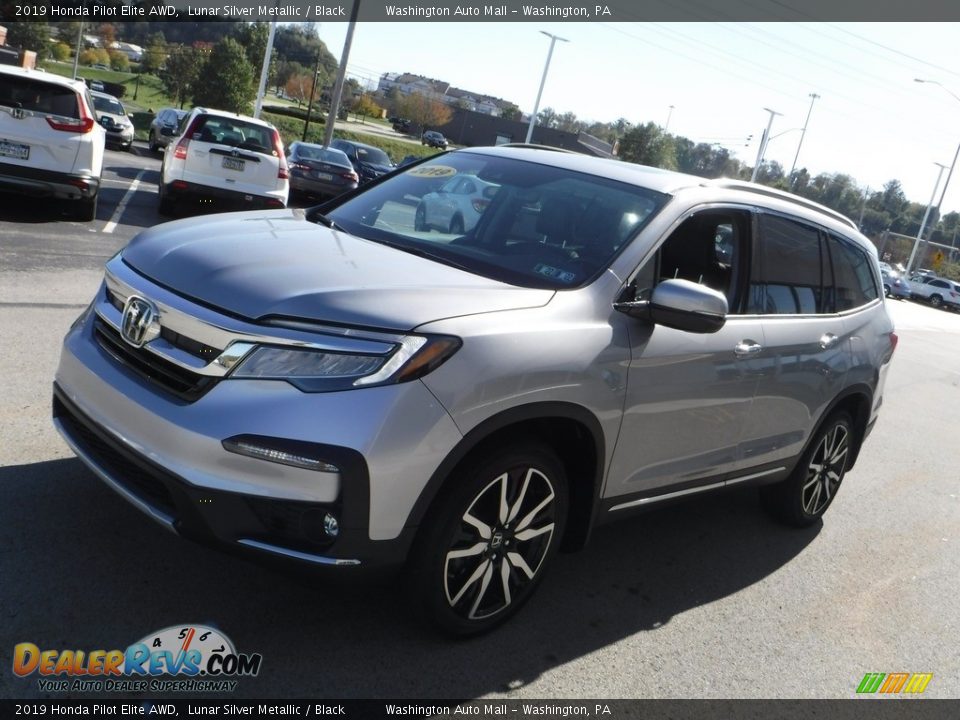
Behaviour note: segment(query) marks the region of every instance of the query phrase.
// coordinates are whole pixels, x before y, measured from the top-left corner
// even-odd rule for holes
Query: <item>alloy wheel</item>
[[[550,549],[557,522],[557,495],[550,479],[544,472],[528,465],[521,465],[505,471],[480,490],[461,517],[459,528],[445,554],[443,572],[444,594],[448,605],[457,616],[468,621],[484,620],[507,610],[535,580]]]
[[[802,505],[804,513],[814,516],[823,511],[835,494],[843,478],[848,457],[849,445],[849,431],[845,424],[837,423],[833,428],[824,434],[814,453],[808,466],[807,477],[802,489]]]

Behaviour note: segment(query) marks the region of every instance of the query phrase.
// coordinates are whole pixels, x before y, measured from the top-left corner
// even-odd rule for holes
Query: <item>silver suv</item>
[[[482,632],[506,619],[529,598],[557,549],[579,549],[596,526],[678,498],[747,483],[762,485],[763,504],[780,519],[798,527],[817,522],[831,503],[876,419],[896,338],[884,302],[876,251],[847,218],[791,195],[738,181],[712,181],[625,163],[530,148],[483,148],[445,153],[321,208],[223,214],[162,225],[145,231],[108,263],[102,288],[66,337],[54,389],[54,421],[71,447],[104,481],[154,520],[182,535],[257,554],[292,559],[353,577],[361,570],[402,570],[417,601],[441,628],[460,635]],[[418,200],[460,174],[497,187],[470,231],[417,227]]]

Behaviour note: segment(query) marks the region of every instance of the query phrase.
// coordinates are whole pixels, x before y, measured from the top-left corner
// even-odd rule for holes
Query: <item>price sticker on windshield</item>
[[[456,168],[450,166],[436,165],[429,165],[427,166],[420,166],[410,169],[405,174],[409,176],[431,179],[449,177],[457,174]]]

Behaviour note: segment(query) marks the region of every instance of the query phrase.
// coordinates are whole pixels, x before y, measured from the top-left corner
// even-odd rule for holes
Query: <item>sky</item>
[[[812,173],[850,174],[859,186],[877,190],[893,178],[900,181],[908,200],[926,205],[934,193],[940,163],[950,168],[960,141],[960,23],[602,23],[367,22],[356,25],[347,74],[373,86],[384,72],[408,72],[445,81],[456,87],[509,100],[526,113],[532,111],[551,41],[540,30],[568,39],[556,44],[540,107],[572,112],[583,120],[613,121],[622,116],[636,125],[650,121],[697,142],[719,143],[752,167],[756,160],[760,139],[770,117],[764,108],[776,111],[765,160],[778,162],[789,172],[802,137],[797,165]],[[317,32],[338,59],[342,53],[347,23],[316,23]],[[944,198],[942,212],[960,211],[960,167],[956,170]],[[933,201],[939,200],[948,171],[944,171]],[[938,81],[941,85],[914,82],[917,78]],[[806,134],[800,132],[810,112]]]

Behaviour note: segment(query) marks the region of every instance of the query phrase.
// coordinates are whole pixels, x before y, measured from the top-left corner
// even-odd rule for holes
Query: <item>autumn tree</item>
[[[423,128],[439,127],[446,124],[451,120],[453,113],[450,107],[440,101],[418,93],[411,93],[401,99],[398,109],[399,114]]]
[[[377,117],[381,117],[383,110],[373,99],[369,93],[364,93],[352,103],[351,109],[354,113],[362,116]]]

